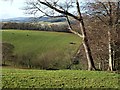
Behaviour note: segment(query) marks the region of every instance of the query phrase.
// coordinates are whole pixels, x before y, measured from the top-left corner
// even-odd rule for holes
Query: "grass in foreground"
[[[3,69],[3,76],[2,78],[3,88],[118,88],[118,76],[120,76],[119,74],[111,73],[107,72],[89,71],[71,70],[58,70],[54,71],[40,70],[34,70],[28,69],[30,70],[24,69],[16,69],[10,68],[12,69],[4,68]]]

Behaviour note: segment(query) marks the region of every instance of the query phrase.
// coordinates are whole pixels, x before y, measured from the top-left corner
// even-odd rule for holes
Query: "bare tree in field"
[[[102,2],[99,0],[98,1],[96,0],[96,2],[94,3],[90,3],[89,9],[88,13],[91,15],[93,15],[97,17],[98,19],[102,21],[102,23],[104,23],[108,28],[108,32],[107,30],[108,34],[108,41],[109,57],[109,63],[108,70],[113,71],[113,67],[114,63],[113,64],[114,60],[114,54],[115,50],[114,46],[115,47],[114,45],[116,41],[118,39],[119,39],[118,31],[118,27],[120,20],[120,0],[117,1],[119,2],[111,2],[108,0],[108,2]],[[115,38],[113,38],[114,36]],[[116,40],[114,39],[116,38]]]
[[[62,2],[59,0],[31,0],[27,2],[26,1],[27,5],[25,9],[26,11],[27,9],[27,13],[32,14],[39,14],[37,15],[41,14],[38,12],[42,12],[43,16],[56,17],[66,17],[68,24],[70,32],[71,32],[77,35],[81,38],[83,39],[83,43],[82,41],[83,44],[87,59],[88,63],[88,70],[96,70],[92,56],[90,47],[88,43],[88,39],[86,34],[86,30],[83,19],[80,8],[80,2],[77,0],[70,0],[62,1]],[[80,28],[81,33],[78,32],[73,29],[70,22],[69,17],[71,17],[79,22]],[[78,50],[78,54],[80,51],[81,50]]]

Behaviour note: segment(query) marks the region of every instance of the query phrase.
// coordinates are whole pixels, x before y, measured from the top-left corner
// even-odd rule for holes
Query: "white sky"
[[[32,16],[34,15],[30,15],[24,14],[24,10],[21,9],[25,6],[25,2],[28,0],[0,0],[0,19],[4,19],[18,17],[25,17]],[[63,1],[65,0],[61,0]],[[88,0],[88,1],[89,1],[90,0]]]
[[[34,16],[32,15],[28,15],[24,14],[24,10],[21,9],[25,6],[25,1],[28,1],[26,0],[0,0],[0,19],[12,18],[17,17],[23,17]],[[81,0],[83,3],[83,1],[86,2],[92,2],[92,0]],[[106,0],[102,0],[100,1],[104,1]],[[65,0],[60,0],[63,1]]]
[[[30,15],[24,14],[25,11],[21,9],[25,6],[25,2],[28,0],[0,0],[0,19],[4,19],[18,17],[24,17],[33,16],[35,15]],[[60,0],[63,1],[65,0]]]
[[[18,17],[23,17],[32,16],[34,15],[30,15],[24,14],[24,10],[21,9],[25,6],[25,1],[28,1],[26,0],[0,0],[0,19],[4,19]],[[61,0],[63,1],[65,0]]]
[[[31,16],[29,15],[24,14],[24,10],[21,9],[25,6],[25,1],[27,0],[0,0],[0,19],[12,18],[16,17],[20,17]]]

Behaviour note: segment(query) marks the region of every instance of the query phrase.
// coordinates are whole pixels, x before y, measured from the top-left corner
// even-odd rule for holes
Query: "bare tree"
[[[113,67],[114,63],[113,65],[114,60],[115,44],[116,40],[119,38],[118,35],[118,28],[120,17],[120,1],[118,0],[118,2],[111,2],[108,0],[108,2],[105,2],[97,1],[94,3],[90,3],[89,5],[89,9],[88,13],[91,15],[95,16],[100,20],[108,27],[108,32],[107,30],[108,34],[108,41],[109,57],[109,63],[108,70],[113,71]]]
[[[27,5],[25,9],[26,11],[27,9],[27,13],[32,14],[42,14],[38,12],[42,12],[43,15],[41,16],[57,17],[66,17],[68,23],[69,29],[69,31],[77,35],[84,40],[83,41],[83,43],[82,41],[84,47],[88,63],[88,70],[94,70],[92,69],[96,70],[92,56],[90,47],[88,43],[88,39],[86,34],[86,30],[83,19],[80,9],[80,2],[77,0],[67,0],[63,2],[65,3],[58,1],[60,0],[39,0],[33,1],[29,0],[31,1],[27,2],[26,1]],[[69,17],[71,17],[79,22],[80,28],[81,33],[80,33],[76,31],[75,32],[71,25]],[[80,50],[77,51],[80,52]],[[74,11],[75,9],[75,13]]]

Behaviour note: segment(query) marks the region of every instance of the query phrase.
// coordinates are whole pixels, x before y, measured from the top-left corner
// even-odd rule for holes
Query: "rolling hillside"
[[[65,22],[67,20],[64,18],[57,18],[43,17],[42,18],[36,17],[19,17],[15,18],[1,19],[0,21],[5,22],[17,22],[21,23],[28,22],[52,22],[50,23],[57,22]]]
[[[63,66],[67,64],[62,64],[63,62],[66,63],[70,62],[70,58],[72,58],[72,57],[78,48],[81,41],[76,35],[68,33],[49,32],[35,31],[28,31],[10,30],[6,30],[2,32],[3,36],[3,42],[5,43],[9,43],[13,45],[14,47],[13,55],[16,56],[18,61],[19,61],[19,59],[23,61],[30,62],[26,60],[31,60],[31,62],[35,62],[35,60],[39,62],[41,60],[47,60],[51,62],[51,60],[53,61],[57,60],[55,61],[60,64],[61,61],[62,66],[61,67],[61,68],[65,68],[67,66]],[[75,44],[70,44],[73,43]],[[59,60],[60,62],[58,62]]]

